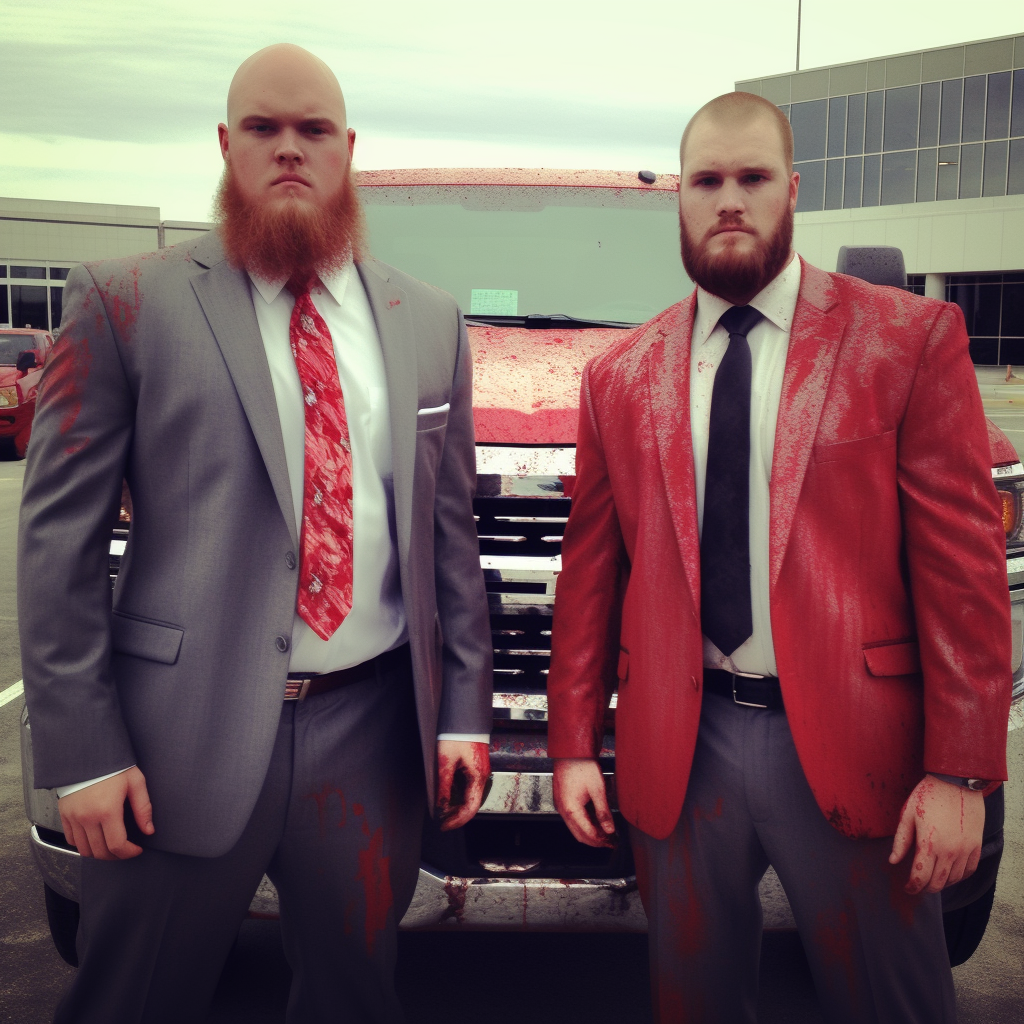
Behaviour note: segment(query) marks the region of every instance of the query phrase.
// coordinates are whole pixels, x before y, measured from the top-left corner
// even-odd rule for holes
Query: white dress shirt
[[[311,289],[311,298],[331,334],[348,424],[352,456],[353,521],[353,607],[332,637],[324,642],[296,613],[293,624],[289,671],[323,673],[358,665],[401,644],[408,638],[398,570],[389,407],[383,355],[369,302],[352,262]],[[305,425],[303,393],[290,342],[289,327],[294,300],[283,281],[268,283],[250,275],[252,298],[272,378],[282,430],[296,524],[302,521]]]
[[[795,255],[783,270],[749,302],[765,316],[746,335],[751,353],[751,396],[750,419],[751,443],[749,512],[752,616],[753,634],[728,657],[704,636],[704,667],[770,675],[777,675],[770,620],[769,597],[769,533],[770,511],[769,492],[776,427],[791,329],[799,291],[801,266]],[[729,345],[728,333],[717,321],[733,304],[698,287],[697,306],[691,338],[690,403],[698,525],[702,529],[710,413],[715,373]]]
[[[352,262],[311,289],[311,299],[330,331],[343,395],[352,453],[353,521],[353,601],[351,610],[332,637],[324,641],[295,613],[288,671],[296,673],[324,673],[358,665],[407,641],[408,635],[398,567],[388,393],[382,352],[369,300]],[[296,525],[302,522],[305,421],[302,389],[290,344],[289,325],[295,300],[282,281],[268,282],[250,275],[251,295],[272,379],[281,425]],[[58,799],[116,775],[121,771],[57,789]],[[437,738],[489,742],[489,735],[445,733]]]

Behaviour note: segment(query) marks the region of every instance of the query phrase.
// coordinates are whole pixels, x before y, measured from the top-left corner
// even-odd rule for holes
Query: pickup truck
[[[492,775],[481,811],[463,830],[442,833],[433,823],[425,831],[419,886],[401,927],[412,929],[643,931],[647,928],[628,844],[609,851],[577,844],[556,813],[552,796],[552,762],[546,750],[546,679],[550,655],[550,630],[562,535],[573,494],[579,382],[586,361],[691,290],[678,258],[677,177],[646,172],[432,169],[364,172],[359,177],[372,251],[381,259],[453,293],[465,311],[474,358],[474,401],[478,478],[475,506],[494,645]],[[78,856],[64,841],[53,793],[32,788],[30,722],[22,716],[22,743],[25,803],[34,851],[45,885],[51,931],[60,954],[74,963]],[[992,471],[1002,498],[1014,619],[1014,692],[1019,712],[1024,691],[1024,546],[1021,542],[1024,469],[1011,443],[991,427]],[[989,799],[985,862],[975,877],[947,892],[947,934],[954,963],[972,954],[987,922],[1002,841],[1002,790]],[[770,871],[762,886],[766,928],[794,926],[780,883]],[[600,758],[614,804],[615,701],[613,696]],[[277,896],[265,878],[249,908],[254,917],[277,916]],[[115,577],[130,525],[127,508],[110,541],[110,573]]]

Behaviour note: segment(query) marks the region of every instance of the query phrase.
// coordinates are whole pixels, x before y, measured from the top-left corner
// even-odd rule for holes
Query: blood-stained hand
[[[553,787],[556,807],[573,835],[578,841],[594,847],[615,847],[615,826],[608,802],[606,788],[598,761],[590,759],[556,759],[554,769]]]
[[[982,794],[928,775],[916,786],[904,804],[889,860],[892,865],[901,862],[910,850],[914,850],[909,878],[904,889],[912,895],[923,891],[935,893],[968,877],[974,873],[980,860],[985,816],[984,800]]]
[[[456,740],[439,740],[438,745],[438,781],[437,804],[442,830],[453,830],[466,824],[476,813],[482,803],[485,786],[490,774],[489,747],[488,743]]]
[[[99,860],[129,859],[143,853],[143,848],[128,840],[125,822],[125,800],[129,803],[135,822],[143,834],[152,835],[155,830],[152,820],[152,809],[144,776],[138,766],[60,798],[58,807],[66,839],[85,857],[94,857]]]

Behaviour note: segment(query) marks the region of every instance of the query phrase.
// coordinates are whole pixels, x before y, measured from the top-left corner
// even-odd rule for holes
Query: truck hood
[[[576,441],[580,386],[583,369],[588,360],[603,352],[629,334],[629,329],[592,328],[565,330],[534,329],[467,325],[474,364],[474,414],[476,441],[480,444],[540,445],[546,444],[574,445]]]

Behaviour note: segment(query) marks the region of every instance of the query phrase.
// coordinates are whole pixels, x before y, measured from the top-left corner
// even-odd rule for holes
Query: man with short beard
[[[629,831],[649,926],[653,1007],[658,1022],[754,1022],[762,920],[757,884],[772,864],[788,894],[827,1020],[853,1023],[953,1021],[956,1002],[943,934],[940,890],[972,874],[980,857],[986,788],[1004,779],[1011,651],[1003,534],[990,472],[987,432],[959,308],[818,270],[793,255],[791,244],[799,175],[792,170],[793,138],[785,115],[761,97],[735,92],[710,101],[689,122],[681,143],[680,215],[683,263],[698,289],[589,365],[584,373],[573,504],[563,543],[548,690],[556,804],[576,838],[593,846],[613,845],[615,829],[598,760],[607,704],[616,689],[616,797]]]
[[[219,232],[165,251],[76,268],[68,279],[62,335],[42,381],[25,481],[19,549],[19,619],[37,786],[57,788],[65,836],[81,855],[79,972],[57,1012],[57,1022],[203,1021],[226,956],[265,871],[278,888],[284,944],[293,975],[287,1018],[292,1023],[401,1020],[393,982],[397,928],[416,887],[423,815],[435,803],[447,829],[463,825],[478,809],[488,772],[492,647],[471,502],[475,481],[470,350],[454,299],[368,257],[351,166],[354,139],[337,81],[325,64],[301,48],[279,44],[244,61],[229,89],[227,123],[218,127],[226,170],[218,196]],[[125,477],[134,515],[111,606],[107,549]],[[465,795],[452,796],[457,773]]]

